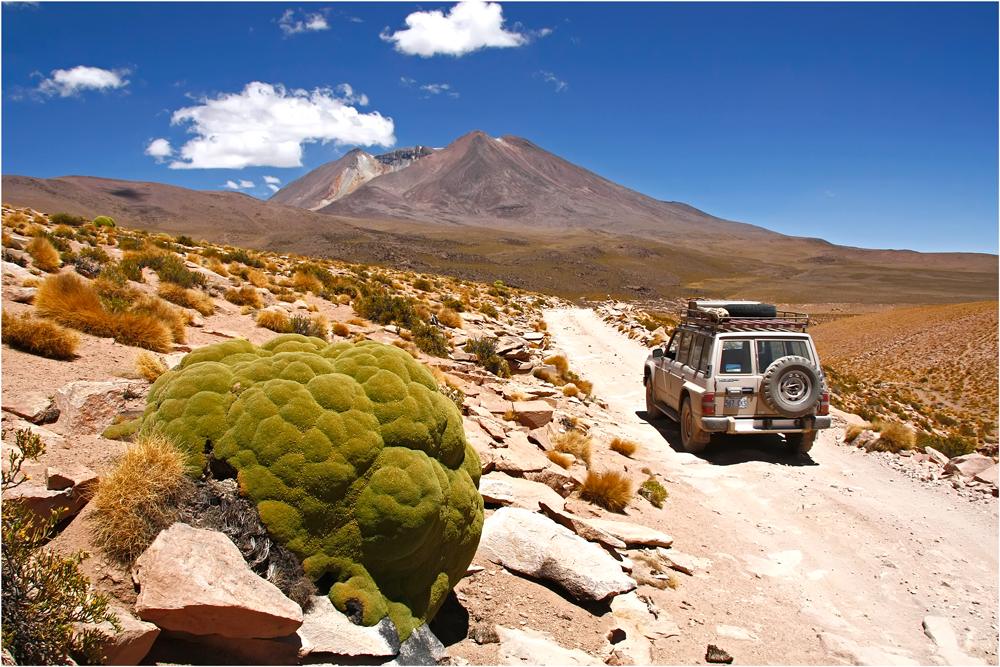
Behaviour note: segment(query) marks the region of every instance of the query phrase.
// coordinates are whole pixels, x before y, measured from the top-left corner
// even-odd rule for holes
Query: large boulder
[[[278,588],[250,570],[237,547],[227,536],[214,531],[197,529],[182,523],[176,523],[156,537],[153,543],[136,561],[134,578],[140,587],[135,609],[139,617],[164,629],[185,632],[196,635],[219,635],[231,638],[277,638],[293,633],[302,625],[303,615],[299,605],[285,597]]]
[[[513,431],[507,435],[506,447],[494,449],[495,469],[517,475],[522,475],[533,472],[539,472],[549,467],[551,463],[545,454],[535,445],[530,443],[525,433],[517,431]]]
[[[555,491],[543,484],[522,478],[514,477],[498,472],[493,472],[482,478],[490,481],[492,491],[495,495],[495,502],[535,512],[540,511],[540,505],[544,503],[561,511],[564,507],[564,501]],[[510,500],[506,499],[507,493],[510,493]]]
[[[992,484],[994,487],[998,486],[998,465],[995,464],[990,467],[976,474],[973,478],[977,481],[988,484]]]
[[[125,409],[126,403],[124,396],[128,384],[117,382],[95,382],[82,380],[69,383],[56,391],[55,398],[55,406],[60,411],[59,422],[68,432],[83,434],[100,434],[112,423],[115,416]]]
[[[602,600],[635,589],[636,582],[624,574],[618,562],[602,548],[585,540],[547,517],[524,509],[506,507],[498,510],[485,522],[479,552],[487,559],[517,572],[556,583],[578,600]]]
[[[627,544],[607,532],[593,526],[580,517],[552,506],[546,502],[540,500],[539,505],[542,512],[554,521],[569,529],[584,539],[601,544],[610,549],[627,549]]]
[[[963,477],[972,477],[988,469],[994,465],[994,461],[989,457],[976,453],[972,453],[953,458],[945,465],[944,472],[947,474],[957,474]]]

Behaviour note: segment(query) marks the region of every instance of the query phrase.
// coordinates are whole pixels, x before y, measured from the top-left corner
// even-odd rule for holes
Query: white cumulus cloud
[[[131,73],[129,69],[113,70],[105,70],[100,68],[81,65],[68,70],[57,69],[51,72],[51,78],[44,79],[37,89],[39,93],[49,96],[58,95],[62,97],[68,97],[78,95],[82,90],[93,89],[104,91],[121,88],[130,83],[124,77]]]
[[[377,145],[388,147],[395,143],[393,120],[377,112],[361,113],[350,104],[366,104],[368,99],[363,95],[357,96],[347,84],[338,87],[341,97],[331,88],[318,88],[310,92],[303,90],[286,90],[284,86],[252,81],[242,92],[201,99],[199,105],[180,109],[173,113],[171,124],[176,125],[191,123],[188,131],[196,136],[179,149],[178,158],[168,165],[174,169],[215,168],[239,169],[250,166],[301,167],[303,143],[332,142],[336,145]]]
[[[278,21],[279,26],[286,37],[287,36],[307,32],[321,31],[329,29],[329,25],[323,13],[306,13],[303,20],[296,20],[296,12],[291,9],[287,9]]]
[[[267,175],[263,176],[264,179],[267,184],[279,184],[282,182],[279,178],[271,176],[265,176]]]
[[[163,162],[165,158],[173,154],[173,150],[168,140],[161,138],[152,141],[147,147],[144,152],[144,154],[155,158],[158,163]]]
[[[394,43],[397,51],[409,55],[428,57],[438,54],[459,56],[487,47],[501,48],[522,46],[531,40],[526,34],[505,30],[501,4],[480,0],[463,0],[454,6],[446,15],[440,10],[413,12],[405,18],[407,29],[390,34],[387,27],[380,36],[383,40]]]

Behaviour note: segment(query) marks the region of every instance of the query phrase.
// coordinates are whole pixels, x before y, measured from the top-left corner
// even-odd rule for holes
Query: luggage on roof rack
[[[714,332],[721,331],[796,331],[804,333],[809,324],[809,316],[804,313],[789,311],[779,311],[774,305],[751,301],[726,301],[690,300],[688,308],[681,312],[681,323],[708,329]]]

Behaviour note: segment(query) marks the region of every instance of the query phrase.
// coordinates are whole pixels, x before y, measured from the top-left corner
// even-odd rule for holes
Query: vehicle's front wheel
[[[652,378],[647,376],[645,380],[646,412],[648,420],[661,420],[665,415],[655,406],[655,397],[653,391]]]
[[[710,434],[697,427],[695,421],[695,417],[691,405],[690,397],[685,397],[681,412],[680,428],[682,443],[686,451],[693,454],[697,454],[703,451],[708,445]]]
[[[792,433],[785,434],[786,442],[789,450],[793,453],[800,453],[804,454],[809,452],[813,445],[818,431],[808,431],[810,432]]]

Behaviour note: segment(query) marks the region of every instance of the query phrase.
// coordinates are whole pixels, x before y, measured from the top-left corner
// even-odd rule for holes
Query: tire
[[[685,450],[689,453],[696,454],[700,453],[707,447],[709,438],[708,434],[696,426],[694,422],[694,416],[691,404],[690,397],[685,397],[681,412],[680,427],[682,443]]]
[[[793,453],[804,454],[810,451],[817,435],[817,431],[808,431],[810,432],[792,433],[785,434],[786,442],[790,451]]]
[[[775,318],[777,314],[776,306],[769,304],[741,304],[735,303],[733,304],[727,304],[723,306],[729,313],[731,317],[745,318]]]
[[[652,378],[647,376],[645,380],[646,390],[645,388],[646,408],[647,419],[651,421],[663,419],[664,415],[655,405],[655,399],[653,393]]]
[[[761,396],[768,407],[787,418],[797,418],[813,412],[817,406],[822,392],[822,382],[819,371],[807,358],[796,356],[787,356],[779,359],[772,363],[763,374],[761,382]]]

